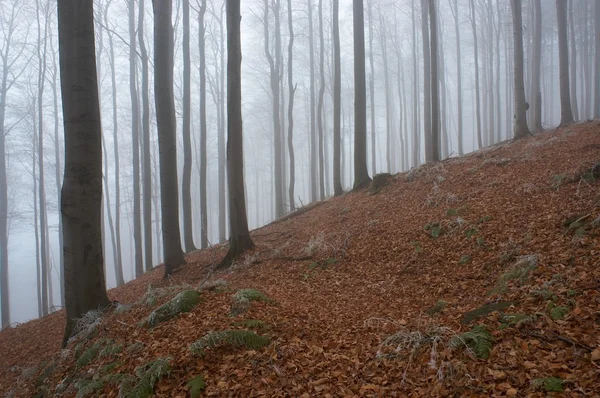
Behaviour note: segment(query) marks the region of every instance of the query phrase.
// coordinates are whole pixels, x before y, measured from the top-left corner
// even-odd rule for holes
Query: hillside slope
[[[206,385],[202,396],[268,397],[365,396],[546,396],[548,392],[562,390],[565,396],[600,396],[600,122],[593,121],[488,149],[394,176],[377,193],[359,192],[324,201],[309,210],[252,232],[258,247],[231,270],[219,272],[212,267],[225,253],[223,245],[188,255],[188,265],[165,282],[160,268],[110,293],[111,298],[123,304],[138,304],[105,314],[93,336],[60,352],[63,314],[56,314],[0,333],[0,394],[12,390],[19,397],[31,397],[38,391],[54,397],[61,380],[65,396],[74,396],[88,387],[90,396],[116,397],[125,375],[143,374],[144,364],[153,363],[150,373],[165,374],[155,385],[156,397],[189,397],[189,381],[201,375]],[[201,302],[189,311],[152,328],[140,324],[152,311],[181,291],[198,286],[207,279],[228,281],[201,291]],[[270,339],[270,345],[254,350],[224,345],[192,353],[189,346],[211,331],[251,330]],[[208,345],[226,342],[260,346],[261,340],[246,338],[240,333],[203,340]],[[269,298],[245,302],[241,288],[257,289]],[[170,373],[158,366],[157,358],[167,358]]]

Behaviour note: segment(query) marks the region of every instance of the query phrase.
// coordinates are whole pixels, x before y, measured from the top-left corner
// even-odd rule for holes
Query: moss
[[[148,326],[153,327],[163,322],[165,322],[174,318],[179,314],[191,311],[201,300],[201,296],[199,292],[195,290],[187,290],[181,292],[168,302],[159,307],[150,314],[146,322]]]
[[[562,379],[554,377],[547,377],[545,378],[539,378],[532,380],[532,386],[536,389],[542,389],[548,392],[562,392],[564,388],[563,385],[564,381]]]

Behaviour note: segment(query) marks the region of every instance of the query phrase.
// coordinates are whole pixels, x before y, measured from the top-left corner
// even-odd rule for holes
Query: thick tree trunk
[[[354,47],[354,72],[355,94],[354,159],[354,180],[353,189],[358,189],[363,187],[371,181],[368,173],[367,164],[366,132],[367,128],[366,113],[366,89],[365,66],[364,14],[363,0],[353,0],[353,25]]]
[[[219,74],[219,104],[217,104],[220,122],[218,140],[218,171],[219,215],[219,242],[225,242],[227,234],[226,220],[227,210],[227,203],[226,190],[228,185],[226,171],[226,146],[225,142],[226,126],[227,122],[225,108],[226,104],[225,77],[226,72],[225,65],[225,53],[226,49],[225,38],[225,23],[223,20],[223,9],[222,7],[220,15],[219,27],[220,39],[219,43],[220,45]],[[226,5],[223,2],[223,8]]]
[[[171,274],[176,268],[185,263],[185,260],[181,246],[179,222],[179,207],[178,194],[176,125],[173,90],[173,28],[171,24],[172,4],[170,0],[154,0],[154,37],[155,77],[154,81],[159,150],[161,206],[161,219],[165,277]]]
[[[567,28],[567,0],[556,0],[557,19],[558,29],[559,58],[560,84],[561,119],[560,125],[563,126],[571,123],[574,121],[570,98],[569,75],[568,43]]]
[[[241,19],[240,8],[240,0],[226,0],[228,57],[227,70],[227,86],[228,129],[227,152],[230,221],[231,234],[229,250],[220,266],[229,266],[241,253],[254,247],[248,228],[244,188],[243,143],[243,128],[241,106],[241,59],[242,61],[240,26]]]
[[[189,0],[183,0],[182,4],[183,14],[183,125],[182,127],[184,159],[183,164],[182,189],[183,236],[185,251],[188,252],[195,250],[193,235],[193,219],[192,208],[191,185],[192,159],[191,130],[191,72],[190,49],[190,7]]]
[[[341,58],[340,43],[339,20],[339,0],[333,0],[333,33],[334,67],[334,111],[333,146],[333,179],[334,195],[338,196],[344,193],[341,179]]]
[[[515,99],[514,104],[515,109],[514,128],[514,138],[517,139],[530,135],[526,119],[527,105],[525,94],[523,56],[522,11],[521,0],[510,0],[511,4],[513,19],[513,38],[514,60],[514,95]]]
[[[61,199],[61,214],[63,219],[64,233],[66,324],[63,345],[65,345],[73,330],[75,320],[90,310],[104,307],[110,304],[106,293],[103,266],[101,231],[102,165],[101,128],[95,56],[93,12],[93,0],[58,0],[58,6],[60,67],[65,135],[65,172]]]

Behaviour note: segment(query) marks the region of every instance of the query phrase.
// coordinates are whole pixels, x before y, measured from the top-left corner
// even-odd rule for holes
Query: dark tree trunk
[[[72,333],[76,319],[91,310],[107,306],[109,302],[106,292],[103,265],[101,230],[102,166],[101,127],[96,69],[93,14],[93,0],[58,0],[59,44],[60,67],[65,137],[65,172],[61,199],[61,212],[64,230],[66,325],[63,341],[64,346]]]
[[[420,98],[418,85],[419,77],[419,71],[417,65],[417,44],[415,11],[415,0],[412,0],[411,6],[412,36],[412,49],[413,71],[413,83],[412,90],[414,99],[413,100],[413,120],[412,152],[413,167],[417,167],[420,162],[420,114],[419,116],[420,108],[419,104],[420,102]]]
[[[482,138],[481,119],[480,98],[479,67],[478,44],[478,39],[476,23],[475,6],[473,0],[470,0],[470,17],[472,26],[472,30],[474,43],[475,77],[475,97],[476,117],[477,139],[478,144],[478,148],[483,148]]]
[[[344,193],[341,180],[341,160],[340,158],[341,130],[341,62],[340,45],[339,22],[339,0],[333,0],[333,30],[334,64],[334,111],[333,146],[333,177],[334,195],[338,196]]]
[[[318,10],[320,47],[319,54],[319,70],[320,82],[317,112],[318,134],[318,150],[319,172],[319,199],[323,200],[326,194],[325,189],[324,151],[324,127],[323,112],[324,104],[325,82],[325,74],[324,70],[325,66],[325,49],[323,23],[323,0],[319,0]]]
[[[600,2],[596,1],[594,7],[594,23],[595,49],[594,68],[595,72],[594,85],[594,118],[600,118]]]
[[[431,81],[431,136],[432,156],[431,160],[435,162],[440,161],[440,102],[439,98],[438,57],[438,44],[437,21],[435,2],[434,0],[429,0],[429,5],[431,49],[431,73],[430,77]]]
[[[374,176],[377,172],[377,165],[376,146],[377,142],[376,125],[375,96],[375,85],[374,50],[374,46],[373,42],[374,38],[373,29],[373,0],[368,0],[369,36],[369,54],[370,72],[369,77],[370,105],[371,151],[371,171]]]
[[[240,8],[240,0],[226,0],[227,31],[228,55],[227,78],[228,93],[227,100],[228,128],[227,151],[230,227],[231,233],[228,252],[221,264],[222,267],[231,265],[232,261],[245,251],[253,248],[254,244],[250,236],[247,219],[244,186],[243,143],[243,128],[241,106],[241,59],[242,61],[240,26],[241,19]]]
[[[532,129],[536,132],[541,132],[543,128],[542,124],[540,82],[541,73],[542,55],[542,11],[541,0],[534,0],[534,30],[533,39],[532,76],[530,77],[532,80],[532,93],[533,97],[531,97],[533,117],[533,124]]]
[[[185,260],[181,246],[179,223],[179,203],[178,199],[176,127],[173,88],[173,28],[171,24],[172,4],[171,0],[154,0],[154,37],[155,77],[154,82],[158,133],[161,195],[161,219],[165,277],[171,274],[176,268],[185,263]]]
[[[191,185],[192,159],[191,130],[191,73],[190,50],[190,9],[189,0],[183,0],[182,4],[183,14],[183,127],[182,125],[184,161],[183,163],[182,190],[183,234],[185,251],[188,252],[195,250],[192,225],[193,223]]]
[[[312,0],[308,0],[309,48],[309,59],[310,65],[309,69],[310,77],[310,155],[310,192],[311,202],[317,201],[318,195],[317,180],[318,182],[318,163],[317,148],[315,102],[315,81],[314,77],[315,73],[314,46],[313,19]]]
[[[561,126],[569,124],[573,122],[573,114],[571,105],[569,81],[569,64],[567,26],[567,0],[556,0],[557,22],[558,27],[559,61],[560,100],[561,104]]]
[[[576,48],[577,44],[575,37],[575,28],[573,12],[573,0],[569,0],[569,14],[570,36],[570,83],[570,94],[572,109],[574,120],[578,120],[579,118],[578,102],[577,97],[577,52]]]
[[[368,173],[367,164],[366,132],[367,128],[366,113],[366,88],[365,65],[364,15],[363,0],[353,0],[353,25],[354,47],[354,72],[355,94],[355,116],[354,149],[354,183],[353,188],[358,189],[363,187],[371,181]]]
[[[429,5],[428,0],[421,0],[421,26],[424,67],[424,76],[423,80],[424,88],[424,113],[423,111],[424,126],[425,161],[429,162],[433,160],[432,144],[431,139],[431,58],[428,11]]]
[[[291,0],[287,0],[288,12],[289,41],[288,48],[288,80],[289,92],[288,115],[288,141],[289,163],[290,172],[288,193],[290,204],[290,211],[295,211],[295,158],[293,144],[293,137],[294,121],[293,116],[294,98],[296,87],[293,83],[293,55],[294,35]]]
[[[527,104],[525,96],[523,52],[522,15],[522,11],[521,0],[510,0],[513,17],[513,36],[514,58],[514,91],[515,101],[514,138],[517,139],[530,135],[526,120]]]
[[[454,0],[454,7],[451,9],[454,17],[455,23],[456,46],[457,56],[457,123],[458,153],[460,157],[464,154],[463,143],[463,116],[462,79],[461,56],[461,44],[458,11],[459,13],[458,0]]]
[[[199,25],[199,31],[198,35],[199,43],[199,52],[200,60],[199,64],[200,84],[200,177],[200,205],[201,239],[201,248],[208,248],[208,239],[207,184],[207,138],[206,105],[206,60],[205,37],[205,28],[206,0],[202,0],[198,21]]]

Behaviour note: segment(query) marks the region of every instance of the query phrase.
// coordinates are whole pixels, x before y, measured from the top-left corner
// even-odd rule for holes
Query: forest
[[[81,332],[81,321],[91,312],[123,304],[108,289],[121,289],[159,272],[164,284],[204,258],[209,264],[201,278],[207,284],[215,273],[232,272],[243,264],[260,264],[273,260],[312,261],[316,251],[282,254],[263,259],[263,231],[331,206],[332,200],[367,191],[372,195],[403,174],[411,179],[422,171],[515,145],[600,118],[600,2],[589,0],[163,0],[2,0],[0,7],[0,311],[2,330],[64,311],[62,342],[64,348]],[[317,235],[308,236],[308,246],[329,247],[335,254],[312,263],[318,270],[341,260],[353,244],[349,237],[330,245]],[[597,204],[586,217],[575,220],[586,233],[596,233]],[[583,178],[591,189],[600,174],[597,162]],[[428,222],[424,230],[435,239],[444,228]],[[415,212],[399,201],[391,212]],[[570,179],[553,176],[552,188]],[[423,244],[413,240],[411,248],[420,253]],[[241,300],[270,302],[261,296]],[[441,173],[433,188],[446,183]]]

